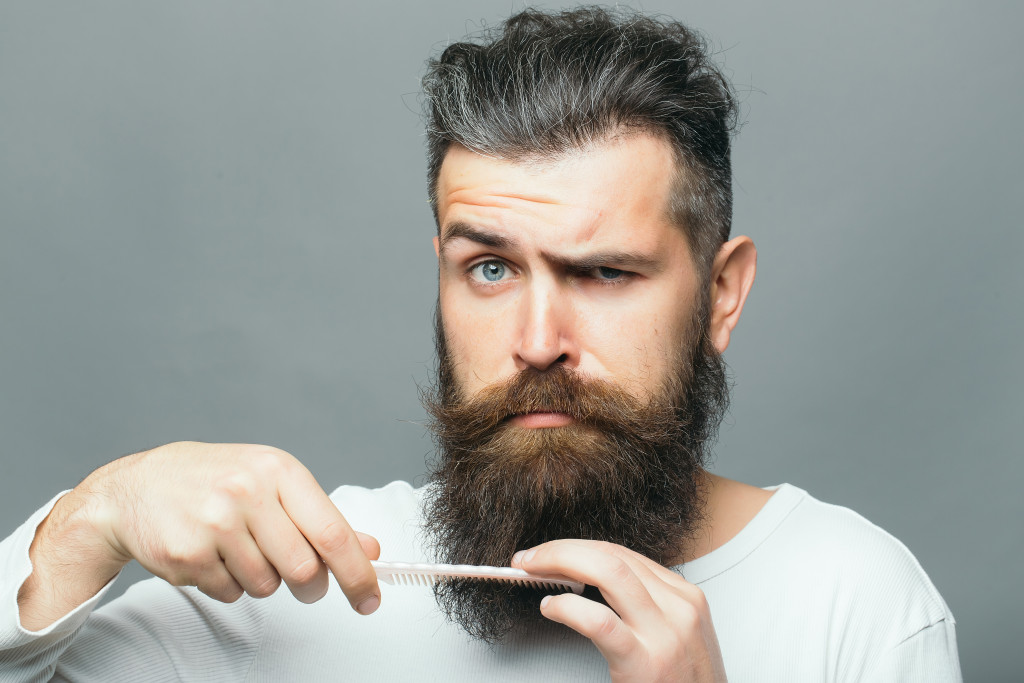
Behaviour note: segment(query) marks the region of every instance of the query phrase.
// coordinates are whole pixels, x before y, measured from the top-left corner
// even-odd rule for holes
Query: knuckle
[[[627,563],[618,557],[614,557],[609,560],[607,564],[607,571],[610,579],[616,583],[624,583],[630,580],[633,575],[633,571]]]
[[[257,477],[249,471],[242,470],[233,472],[223,477],[217,482],[216,489],[218,493],[230,500],[240,501],[254,498],[260,490],[260,483]]]
[[[274,477],[278,475],[285,470],[293,459],[289,454],[282,450],[269,446],[260,446],[254,452],[249,455],[249,461],[252,466],[263,475]]]
[[[687,605],[679,609],[674,618],[678,631],[687,637],[699,632],[701,620],[700,613],[697,608],[691,605]]]
[[[280,576],[272,576],[266,578],[252,589],[248,593],[255,598],[265,598],[273,595],[280,586],[281,580]]]
[[[347,527],[343,522],[336,520],[326,525],[316,536],[316,547],[326,555],[332,555],[344,552],[351,546],[354,539],[354,535],[350,533]]]
[[[237,513],[233,506],[218,501],[210,500],[198,513],[199,518],[204,526],[217,534],[228,534],[239,528],[240,521]]]
[[[164,549],[154,552],[151,557],[154,565],[165,569],[168,575],[176,577],[183,574],[188,565],[181,556],[172,551]]]
[[[602,615],[594,617],[589,625],[590,636],[596,639],[601,639],[612,635],[617,630],[617,617],[609,611]]]
[[[186,585],[194,585],[201,592],[216,600],[223,602],[232,602],[241,596],[235,595],[236,591],[241,589],[232,581],[227,581],[221,576],[207,577],[201,577],[199,580]]]
[[[189,572],[172,570],[161,573],[163,578],[172,585],[177,586],[193,586],[197,584]]]
[[[375,592],[374,586],[365,582],[360,582],[356,584],[350,584],[347,588],[343,588],[342,591],[348,599],[349,603],[353,609],[358,608],[360,602]]]
[[[300,584],[308,584],[316,580],[320,573],[322,565],[318,558],[309,558],[295,566],[287,573],[288,580],[292,583]]]
[[[351,603],[353,607],[357,607],[357,603],[367,596],[377,593],[378,589],[375,583],[376,579],[372,574],[368,577],[362,576],[355,576],[350,574],[340,577],[336,576],[339,585]]]
[[[211,597],[221,602],[228,603],[234,603],[245,593],[240,587],[234,586],[232,587],[226,587],[209,590],[209,592],[205,590],[202,591]]]
[[[691,602],[699,615],[710,614],[710,606],[703,590],[696,586],[693,586],[690,598],[690,602]]]
[[[607,541],[597,540],[592,541],[597,549],[608,554],[617,556],[621,548],[617,545]]]
[[[177,544],[164,546],[154,554],[154,558],[158,564],[168,567],[172,572],[183,573],[190,573],[194,570],[209,564],[213,560],[212,555],[209,551],[202,548],[186,544]]]

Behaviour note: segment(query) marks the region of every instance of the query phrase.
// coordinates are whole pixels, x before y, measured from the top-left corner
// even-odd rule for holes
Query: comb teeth
[[[444,578],[468,578],[511,582],[539,589],[562,592],[571,591],[577,594],[582,592],[584,584],[564,577],[556,576],[541,576],[530,574],[522,570],[508,567],[497,567],[470,565],[431,564],[423,563],[417,564],[375,561],[371,563],[380,579],[392,585],[414,585],[432,587]]]

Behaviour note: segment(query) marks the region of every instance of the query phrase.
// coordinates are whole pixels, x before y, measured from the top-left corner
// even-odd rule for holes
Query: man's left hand
[[[624,547],[604,542],[566,539],[549,542],[515,555],[511,565],[536,574],[561,575],[598,587],[609,606],[570,593],[546,597],[541,604],[542,615],[570,627],[593,642],[605,658],[613,681],[726,681],[725,669],[707,601],[702,591],[677,574],[645,557]]]

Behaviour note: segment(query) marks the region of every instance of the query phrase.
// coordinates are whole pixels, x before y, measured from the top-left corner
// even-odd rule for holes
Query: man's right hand
[[[318,600],[327,593],[329,567],[355,610],[367,615],[378,607],[381,593],[369,560],[379,557],[379,544],[372,537],[354,532],[309,471],[288,453],[266,446],[180,442],[124,457],[98,469],[59,501],[37,531],[30,553],[34,571],[19,590],[18,601],[22,625],[31,631],[46,627],[92,596],[131,559],[174,585],[191,585],[219,601],[232,602],[245,593],[258,598],[272,595],[283,580],[297,599],[306,603]]]

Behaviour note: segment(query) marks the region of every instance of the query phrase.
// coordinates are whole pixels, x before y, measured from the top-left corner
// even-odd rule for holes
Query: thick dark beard
[[[426,492],[424,528],[437,562],[507,566],[516,551],[559,538],[596,539],[622,545],[665,565],[677,562],[704,521],[705,492],[701,484],[707,452],[729,402],[725,365],[707,335],[706,306],[691,321],[689,347],[680,354],[675,374],[645,403],[612,383],[588,378],[559,364],[547,371],[524,370],[506,382],[469,397],[463,396],[454,378],[439,312],[435,332],[438,360],[437,384],[423,395],[437,449]],[[508,583],[466,580],[441,582],[434,593],[442,610],[474,637],[495,643],[517,625],[543,620],[537,607],[546,592]],[[536,411],[565,412],[575,419],[569,426],[549,429],[527,429],[507,424],[511,415]]]

